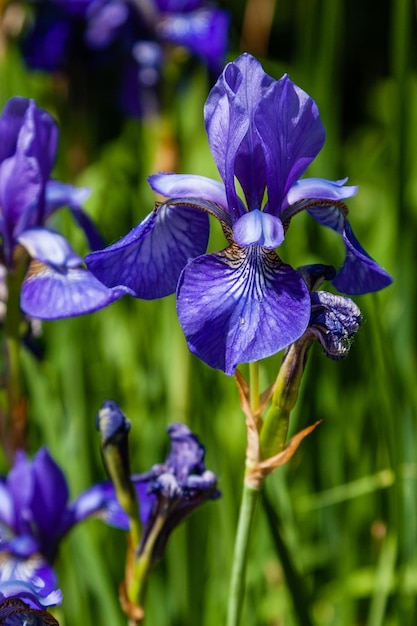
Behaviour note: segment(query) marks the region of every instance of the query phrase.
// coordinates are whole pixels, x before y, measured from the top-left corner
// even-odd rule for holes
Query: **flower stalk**
[[[120,506],[128,516],[129,524],[128,547],[126,559],[125,580],[121,586],[120,593],[122,606],[129,618],[129,624],[136,625],[141,624],[144,614],[140,600],[143,595],[143,585],[144,575],[149,568],[146,564],[146,558],[141,564],[136,557],[136,553],[141,537],[142,530],[139,515],[138,501],[135,488],[130,476],[130,462],[128,446],[128,436],[130,429],[130,421],[126,419],[117,405],[113,402],[106,401],[97,416],[97,425],[101,435],[101,451],[104,465],[113,485]]]
[[[253,488],[244,481],[242,499],[241,503],[234,551],[233,566],[229,592],[227,622],[227,626],[239,626],[243,603],[246,571],[250,539],[256,508],[261,492],[260,488]]]
[[[144,606],[148,580],[152,568],[161,558],[170,534],[174,528],[199,506],[209,499],[216,499],[222,494],[216,489],[217,477],[213,472],[206,469],[204,461],[205,449],[197,437],[185,425],[177,423],[168,427],[171,449],[164,463],[153,466],[148,473],[131,476],[128,443],[130,423],[116,403],[112,401],[105,401],[97,416],[96,423],[101,436],[101,450],[104,464],[112,482],[112,486],[119,505],[113,507],[110,522],[129,531],[124,579],[119,588],[120,605],[128,618],[129,626],[140,626],[143,622],[145,614]]]
[[[247,430],[247,443],[246,468],[236,537],[228,606],[227,626],[239,626],[243,605],[246,571],[251,533],[257,504],[261,495],[264,479],[277,467],[285,463],[290,459],[301,442],[316,426],[319,422],[302,430],[287,442],[290,414],[296,403],[308,351],[316,337],[308,330],[303,336],[289,347],[285,354],[275,384],[263,393],[259,394],[259,363],[250,363],[250,385],[248,386],[241,375],[237,373],[236,378],[240,393],[242,408],[246,416]],[[270,405],[263,420],[261,416],[270,400]]]
[[[247,484],[245,475],[234,552],[233,565],[230,586],[227,622],[227,626],[235,626],[239,624],[243,601],[249,545],[252,527],[257,503],[260,493],[260,487]],[[253,362],[249,364],[250,384],[248,391],[249,405],[247,412],[248,438],[246,461],[246,473],[251,472],[256,465],[259,455],[259,447],[253,445],[258,439],[253,435],[258,432],[259,418],[255,424],[255,428],[251,427],[251,417],[257,414],[260,406],[259,383],[259,362]]]
[[[25,449],[26,407],[26,400],[22,394],[21,365],[20,355],[21,343],[21,329],[22,319],[19,302],[21,285],[27,268],[27,254],[19,254],[13,268],[7,274],[7,309],[4,324],[5,378],[6,398],[5,409],[2,416],[1,437],[6,456],[12,464],[16,449]]]
[[[297,401],[299,389],[308,351],[314,340],[313,336],[303,337],[291,345],[285,354],[280,368],[271,400],[271,404],[265,416],[260,437],[260,447],[262,459],[267,459],[282,451],[286,443],[288,432],[290,414]]]

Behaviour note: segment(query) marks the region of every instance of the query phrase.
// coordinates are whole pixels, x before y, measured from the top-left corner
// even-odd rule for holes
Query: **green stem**
[[[278,453],[284,448],[287,438],[290,414],[296,403],[302,376],[304,371],[305,362],[308,351],[314,339],[306,334],[293,344],[290,347],[284,356],[276,382],[274,392],[271,401],[271,405],[265,417],[261,432],[260,443],[261,459],[267,459]]]
[[[152,555],[156,541],[166,520],[164,514],[157,517],[150,533],[146,540],[143,552],[135,559],[133,571],[133,576],[128,589],[128,596],[131,601],[141,607],[144,607],[149,572],[152,566]]]
[[[227,626],[239,626],[243,602],[246,569],[250,535],[256,507],[261,491],[244,484],[235,545],[233,565],[230,587],[228,603]]]
[[[22,318],[20,308],[20,292],[22,280],[27,267],[27,258],[25,254],[16,261],[15,267],[9,270],[7,276],[7,288],[8,292],[7,309],[4,325],[5,347],[5,370],[6,406],[1,427],[1,437],[4,450],[10,462],[13,460],[15,449],[24,448],[24,439],[26,423],[26,406],[25,399],[22,394],[20,348],[21,350],[21,330]]]
[[[229,594],[227,622],[227,626],[238,626],[242,609],[244,593],[248,551],[252,525],[257,501],[260,493],[260,489],[250,486],[244,482],[236,538],[235,542],[233,563]],[[258,410],[260,401],[259,386],[259,362],[253,362],[249,364],[250,388],[250,403],[253,413]],[[256,463],[260,459],[250,459],[247,457],[246,462],[247,472],[255,460]]]

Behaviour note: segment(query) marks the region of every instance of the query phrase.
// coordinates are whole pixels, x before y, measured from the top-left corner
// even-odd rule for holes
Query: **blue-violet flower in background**
[[[280,259],[275,250],[280,246],[293,216],[305,209],[318,222],[334,230],[342,236],[346,249],[346,259],[332,282],[337,289],[347,294],[360,294],[378,290],[390,284],[391,278],[365,251],[357,241],[346,218],[348,208],[341,202],[357,193],[357,186],[345,186],[346,180],[329,181],[321,178],[300,178],[324,145],[325,133],[316,103],[286,75],[277,81],[265,73],[257,60],[248,54],[243,54],[234,62],[228,64],[208,96],[204,111],[205,124],[211,150],[223,182],[196,175],[162,173],[149,177],[153,190],[168,198],[125,237],[105,250],[93,252],[86,259],[88,268],[109,287],[126,286],[139,298],[151,299],[177,292],[177,313],[191,351],[211,366],[232,375],[238,363],[258,360],[271,355],[291,344],[304,333],[309,322],[311,305],[309,290],[299,273]],[[208,213],[217,218],[221,223],[229,244],[224,251],[205,255],[209,232]],[[237,182],[243,193],[243,199],[238,193]]]
[[[29,67],[48,71],[63,70],[76,75],[86,70],[92,81],[101,80],[101,86],[108,94],[109,80],[118,83],[119,98],[124,110],[129,114],[141,116],[152,111],[155,107],[156,90],[161,82],[167,49],[180,46],[199,58],[206,64],[211,72],[217,75],[223,63],[227,47],[229,19],[227,13],[206,0],[147,0],[143,3],[132,0],[45,0],[38,2],[33,0],[27,4],[34,6],[35,14],[34,21],[22,41],[23,55]]]
[[[86,269],[82,258],[75,253],[65,238],[45,226],[46,221],[59,207],[68,206],[74,217],[85,232],[91,249],[102,247],[102,241],[93,224],[82,209],[82,203],[88,195],[88,189],[73,187],[50,178],[57,150],[58,132],[57,124],[50,114],[39,108],[33,100],[15,96],[7,102],[0,117],[0,264],[10,272],[21,258],[24,248],[32,259],[21,290],[21,307],[26,314],[34,318],[53,319],[91,312],[105,306],[126,293],[126,289],[109,289],[101,283]]]
[[[87,518],[93,516],[106,519],[107,514],[112,517],[115,497],[112,485],[108,483],[94,485],[70,503],[67,483],[62,471],[51,457],[47,449],[43,447],[37,453],[31,462],[23,451],[17,453],[13,467],[5,478],[0,478],[0,531],[2,539],[0,546],[0,585],[14,579],[31,584],[42,598],[46,598],[56,589],[57,583],[53,563],[61,540],[74,525]]]
[[[140,557],[144,550],[151,555],[151,560],[154,564],[162,555],[171,532],[177,526],[197,508],[208,500],[217,498],[221,495],[217,488],[217,476],[205,467],[205,449],[195,434],[186,426],[176,422],[167,428],[171,444],[171,448],[164,463],[153,466],[149,472],[131,475],[131,479],[136,491],[140,520],[142,524],[142,533],[136,556]],[[115,401],[106,401],[97,417],[97,426],[102,436],[102,448],[120,445],[121,460],[120,471],[117,481],[119,485],[118,493],[126,504],[129,498],[123,485],[125,481],[125,468],[129,467],[127,444],[127,438],[130,428],[130,424]],[[112,525],[127,530],[130,524],[128,515],[115,499],[114,506],[108,506],[106,512],[106,522]],[[104,454],[105,464],[108,469],[109,465]]]

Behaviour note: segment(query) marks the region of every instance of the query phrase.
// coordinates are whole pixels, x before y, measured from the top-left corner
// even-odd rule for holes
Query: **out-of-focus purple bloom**
[[[90,312],[105,306],[126,293],[125,289],[109,289],[102,284],[86,269],[82,258],[75,254],[68,242],[59,234],[45,227],[46,220],[60,207],[67,206],[85,232],[91,248],[95,249],[103,244],[93,224],[82,209],[82,203],[89,194],[88,189],[78,189],[50,178],[57,151],[58,129],[54,119],[45,111],[39,108],[33,100],[16,97],[8,101],[0,117],[0,261],[8,271],[18,262],[23,247],[33,260],[23,284],[21,294],[21,307],[26,314],[34,318],[53,319]]]
[[[198,438],[187,426],[177,423],[168,427],[168,432],[171,442],[171,449],[164,463],[154,466],[148,473],[131,476],[138,497],[140,519],[143,526],[143,531],[137,557],[142,553],[150,537],[152,542],[151,552],[153,563],[161,557],[172,530],[202,504],[208,500],[218,498],[220,494],[216,487],[217,479],[214,473],[206,469],[204,460],[205,450]],[[104,436],[104,446],[108,443],[106,436],[111,432],[112,441],[120,430],[126,436],[125,419],[116,403],[107,401],[99,415],[98,427]],[[108,507],[106,513],[106,522],[120,528],[129,529],[129,517],[115,501],[113,507]],[[160,530],[155,538],[156,523]],[[114,422],[113,426],[108,422]]]
[[[62,538],[77,523],[91,516],[102,517],[113,516],[114,500],[114,490],[110,484],[95,485],[78,496],[74,501],[70,502],[67,483],[61,470],[51,457],[46,448],[41,448],[31,462],[24,452],[18,452],[13,466],[6,478],[0,479],[0,529],[2,540],[0,547],[0,584],[13,580],[20,580],[31,584],[41,597],[47,597],[57,587],[56,578],[52,565]]]
[[[47,71],[62,70],[69,72],[82,61],[94,75],[98,69],[113,74],[113,68],[117,66],[121,90],[120,97],[127,112],[139,115],[146,113],[148,94],[161,80],[166,47],[174,45],[183,47],[202,60],[213,73],[217,74],[223,62],[227,47],[228,15],[205,0],[182,1],[148,0],[143,1],[129,0],[46,0],[41,2],[31,1],[35,11],[35,18],[32,26],[22,42],[24,57],[30,67]]]
[[[21,626],[25,624],[29,624],[35,626],[58,626],[58,623],[53,616],[46,612],[45,608],[62,603],[62,594],[60,590],[55,590],[46,596],[42,596],[33,585],[19,580],[9,580],[4,582],[0,582],[0,624],[4,626]]]
[[[267,75],[257,60],[246,53],[234,62],[227,65],[206,101],[204,116],[211,150],[224,183],[196,175],[159,174],[150,177],[151,188],[169,199],[160,205],[124,238],[102,251],[93,252],[86,259],[89,269],[109,287],[126,286],[139,298],[154,299],[177,291],[177,310],[190,350],[211,366],[232,374],[239,363],[265,358],[290,345],[304,333],[310,320],[310,297],[308,289],[300,274],[281,260],[275,251],[282,243],[292,217],[305,209],[315,220],[341,234],[346,247],[346,260],[332,282],[340,291],[353,294],[379,290],[392,282],[390,276],[364,251],[355,238],[346,217],[347,209],[342,201],[356,194],[357,186],[345,186],[346,179],[334,181],[316,178],[299,179],[324,145],[325,133],[316,103],[285,75],[278,81]],[[209,232],[208,213],[217,218],[221,223],[229,244],[221,253],[205,254]],[[239,196],[237,182],[244,194]]]

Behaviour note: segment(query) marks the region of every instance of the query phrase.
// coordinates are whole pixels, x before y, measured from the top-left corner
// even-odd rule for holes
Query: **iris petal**
[[[87,187],[78,187],[55,180],[51,180],[46,183],[45,192],[45,202],[46,206],[45,215],[49,216],[56,210],[61,207],[65,206],[74,207],[72,206],[81,207],[90,194],[90,189]]]
[[[283,264],[274,252],[265,250],[258,246],[244,248],[234,245],[222,252],[196,258],[187,265],[180,278],[177,293],[177,313],[191,351],[213,368],[221,369],[231,376],[239,363],[258,360],[274,354],[297,339],[305,331],[310,315],[310,297],[304,281],[290,266]]]
[[[274,80],[264,72],[260,63],[249,54],[243,54],[234,62],[227,66],[209,95],[205,107],[204,114],[211,150],[228,191],[228,197],[232,207],[236,202],[236,195],[234,191],[234,175],[240,181],[249,209],[255,209],[261,206],[266,184],[266,175],[265,160],[260,141],[253,122],[254,113],[259,102]]]
[[[8,489],[4,481],[0,479],[0,528],[4,525],[8,527],[8,528],[12,528],[13,523],[14,519],[14,510],[13,501]]]
[[[280,219],[272,215],[256,210],[252,210],[245,214],[235,223],[233,231],[234,237],[234,241],[240,245],[245,246],[256,244],[268,249],[272,249],[280,246],[284,239],[284,231],[282,223]]]
[[[11,255],[16,236],[33,221],[36,208],[41,199],[42,189],[39,167],[35,159],[19,155],[5,160],[0,165],[0,205],[2,209],[3,226],[2,231],[4,250],[7,262],[11,264]]]
[[[342,235],[346,250],[346,258],[342,266],[337,273],[332,283],[340,292],[352,295],[358,295],[377,291],[391,284],[392,280],[388,273],[371,258],[357,240],[346,217],[347,209],[343,203],[326,205],[319,202],[317,206],[311,206],[311,202],[307,201],[298,203],[298,207],[305,204],[309,214],[318,222],[328,227]]]
[[[0,117],[0,135],[2,139],[0,147],[0,162],[20,151],[28,156],[33,156],[39,161],[42,174],[45,179],[49,176],[55,158],[58,136],[58,131],[55,121],[49,113],[37,107],[35,101],[20,97],[14,97],[7,102]]]
[[[40,227],[35,227],[26,230],[18,237],[18,242],[27,250],[31,257],[56,268],[75,267],[79,267],[82,263],[82,258],[75,253],[66,239],[61,235],[53,231]]]
[[[127,515],[121,508],[118,502],[113,485],[108,481],[103,483],[94,485],[82,493],[71,503],[67,520],[67,530],[77,523],[89,517],[97,517],[118,528],[128,530],[129,526],[129,519]]]
[[[317,106],[311,97],[291,81],[286,74],[279,81],[275,82],[259,102],[255,114],[255,123],[261,139],[264,151],[266,163],[266,179],[268,190],[268,211],[273,214],[280,215],[284,198],[288,191],[303,173],[322,148],[325,138],[325,132],[319,114]]]
[[[32,471],[34,478],[34,492],[31,504],[31,508],[34,520],[45,548],[44,553],[48,552],[48,540],[50,541],[60,533],[60,522],[64,514],[67,505],[69,494],[67,483],[62,471],[49,454],[46,448],[42,447],[35,456],[32,462]]]
[[[359,243],[353,233],[348,221],[346,219],[343,238],[346,248],[346,259],[332,282],[340,292],[352,295],[359,295],[380,290],[384,288],[392,283],[392,277],[369,256]]]
[[[17,451],[15,458],[14,464],[7,476],[7,487],[12,498],[14,506],[14,512],[13,531],[17,534],[31,534],[30,529],[30,519],[27,519],[27,513],[30,508],[30,504],[32,500],[34,491],[34,481],[30,463],[26,455],[23,451]]]
[[[163,173],[150,176],[148,180],[153,190],[157,193],[159,193],[167,198],[192,197],[210,201],[220,205],[227,210],[227,200],[226,191],[223,183],[204,176]]]
[[[179,275],[189,259],[201,254],[207,249],[209,229],[208,217],[204,212],[185,206],[171,206],[164,203],[120,241],[105,249],[91,254],[86,257],[87,266],[103,283],[110,287],[121,285],[128,287],[137,298],[150,299],[163,297],[175,291]]]
[[[229,64],[215,87],[211,91],[206,103],[204,111],[205,122],[211,151],[225,185],[227,197],[227,203],[232,219],[236,219],[243,213],[240,209],[241,203],[238,198],[235,186],[235,160],[241,144],[250,128],[250,121],[244,105],[235,93],[242,78],[235,64]],[[219,84],[223,76],[230,78],[224,81],[221,90]],[[221,91],[221,97],[217,97],[217,91]]]
[[[82,209],[83,204],[90,194],[90,189],[86,187],[80,188],[53,180],[46,183],[45,198],[45,217],[49,216],[56,210],[61,207],[68,206],[79,225],[85,233],[91,250],[102,249],[105,244],[94,223]]]
[[[180,485],[185,485],[190,474],[202,473],[205,469],[204,460],[205,450],[198,438],[186,425],[178,423],[168,426],[168,432],[171,442],[171,448],[165,462],[166,469],[170,472],[175,475]]]
[[[82,267],[57,270],[38,261],[32,261],[27,275],[22,285],[20,305],[23,311],[30,317],[47,320],[51,320],[90,313],[105,307],[129,292],[127,288],[121,287],[114,289],[110,289],[96,279],[92,273]]]
[[[130,525],[129,518],[118,502],[113,485],[109,482],[95,485],[80,495],[71,505],[69,518],[70,522],[69,527],[80,521],[90,516],[97,517],[101,519],[111,526],[125,530],[128,530]],[[156,496],[149,492],[149,485],[153,477],[152,472],[147,474],[135,475],[132,476],[138,498],[140,517],[142,524],[147,524],[150,518],[156,502]]]
[[[10,121],[14,133],[18,133],[14,138],[14,151],[0,163],[0,204],[3,210],[8,237],[16,236],[27,227],[40,223],[43,217],[45,184],[50,174],[55,156],[57,140],[57,128],[54,120],[47,112],[37,108],[35,101],[18,98],[10,100],[2,116],[2,125]],[[10,153],[13,137],[6,131],[6,154]],[[15,124],[20,118],[20,128]]]
[[[288,192],[284,205],[293,205],[297,202],[307,198],[312,199],[339,200],[344,200],[356,195],[359,186],[345,186],[346,179],[339,181],[331,181],[319,178],[305,178],[295,183]]]
[[[17,580],[9,580],[0,583],[0,600],[16,597],[22,600],[30,606],[34,608],[40,608],[55,605],[62,602],[62,593],[58,588],[45,596],[40,593],[38,589],[28,582]]]

